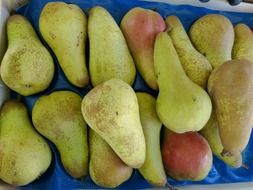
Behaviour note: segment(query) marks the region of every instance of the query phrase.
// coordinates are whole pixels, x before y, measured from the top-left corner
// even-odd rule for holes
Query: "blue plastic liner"
[[[245,13],[237,13],[216,11],[185,5],[172,5],[163,3],[151,2],[147,2],[132,0],[125,1],[121,0],[63,0],[67,3],[73,3],[79,5],[87,15],[90,8],[96,5],[99,5],[107,9],[112,15],[118,23],[119,23],[126,12],[132,8],[138,6],[155,10],[161,14],[165,18],[169,15],[177,15],[181,20],[187,31],[195,20],[204,15],[214,13],[222,14],[229,18],[234,25],[241,22],[253,27],[253,14]],[[23,189],[59,190],[86,189],[94,189],[101,188],[94,184],[88,176],[81,180],[74,179],[65,172],[61,164],[60,158],[57,150],[53,144],[49,142],[53,152],[53,160],[50,167],[45,174],[31,184],[20,188]],[[234,169],[229,167],[215,157],[213,166],[208,176],[203,180],[199,182],[186,181],[180,182],[168,178],[168,181],[173,185],[206,184],[228,183],[235,182],[242,182],[253,181],[253,134],[251,140],[247,148],[243,154],[245,164],[249,166],[249,169]],[[43,94],[48,94],[56,90],[71,90],[83,96],[91,89],[91,85],[83,89],[76,88],[70,85],[58,65],[57,60],[51,50],[51,53],[54,58],[56,70],[55,76],[53,82],[47,90],[34,96],[24,97],[23,100],[25,102],[29,109],[30,114],[35,101]],[[29,4],[17,10],[18,13],[27,17],[35,28],[37,34],[41,37],[38,28],[38,24],[39,16],[44,5],[51,0],[32,0]],[[118,189],[143,189],[151,187],[136,170],[129,180],[118,187]],[[145,91],[154,95],[158,94],[149,88],[148,87],[138,73],[134,85],[134,89],[137,91]],[[42,38],[41,39],[44,44],[48,47]]]

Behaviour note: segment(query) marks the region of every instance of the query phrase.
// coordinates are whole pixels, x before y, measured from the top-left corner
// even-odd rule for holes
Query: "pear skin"
[[[253,64],[246,60],[232,60],[224,63],[220,66],[215,69],[211,74],[208,83],[208,90],[212,100],[218,123],[220,136],[222,144],[224,148],[222,155],[236,155],[240,154],[244,150],[248,143],[250,136],[252,128],[253,118],[253,82],[252,78],[253,68]]]
[[[75,178],[81,178],[87,175],[88,171],[88,152],[87,131],[87,127],[81,113],[81,103],[82,99],[79,95],[73,92],[69,91],[57,91],[48,95],[42,96],[37,100],[33,108],[32,113],[32,119],[35,127],[38,131],[40,133],[54,143],[59,151],[62,164],[68,174]]]
[[[90,155],[89,172],[92,180],[98,185],[104,188],[115,188],[130,178],[132,173],[133,169],[125,164],[114,152],[108,144],[97,134],[91,129],[89,131],[89,137]]]
[[[222,64],[226,61],[231,60],[233,44],[234,42],[234,31],[233,26],[229,19],[222,15],[218,14],[209,14],[202,17],[195,21],[191,27],[189,32],[190,38],[195,48],[207,58],[212,66],[214,68]]]
[[[245,24],[239,23],[241,24],[237,24],[234,28],[235,34],[235,40],[232,53],[232,58],[235,59],[246,59],[251,62],[253,63],[253,35],[251,29]]]
[[[212,152],[210,147],[208,143],[205,138],[196,132],[189,132],[181,134],[175,133],[165,128],[164,128],[161,148],[162,154],[163,163],[167,174],[173,178],[177,180],[184,180],[199,181],[204,179],[208,174],[211,169],[213,161]]]
[[[145,161],[143,165],[139,170],[142,175],[148,182],[154,186],[158,187],[162,187],[166,185],[167,179],[163,165],[160,148],[160,133],[162,124],[157,115],[156,110],[156,101],[154,97],[146,93],[139,92],[136,93],[138,100],[141,122],[145,138],[146,146],[146,157]]]
[[[211,101],[207,93],[199,86],[190,80],[185,73],[181,64],[178,56],[171,39],[166,32],[162,32],[157,35],[155,44],[154,57],[154,61],[155,71],[157,76],[157,80],[159,87],[159,92],[156,103],[156,110],[159,117],[162,123],[169,129],[173,131],[178,133],[182,133],[190,131],[198,131],[204,127],[207,122],[209,118],[211,113],[212,107]]]
[[[48,2],[44,7],[39,18],[39,28],[42,35],[44,39],[53,51],[56,56],[61,67],[66,77],[72,85],[79,87],[84,87],[88,84],[89,80],[88,71],[86,66],[85,51],[85,47],[87,36],[87,19],[81,8],[76,5],[72,4],[67,4],[63,2]]]
[[[173,15],[174,16],[168,16],[165,21],[168,29],[168,33],[170,36],[173,42],[174,46],[176,50],[181,63],[188,77],[194,82],[200,86],[205,89],[206,88],[208,79],[210,74],[212,70],[212,67],[206,57],[204,56],[195,49],[192,44],[181,22],[178,17]]]
[[[128,45],[129,49],[130,49],[135,62],[137,68],[141,75],[149,86],[156,91],[158,87],[156,80],[154,69],[153,55],[154,51],[154,44],[156,35],[160,32],[164,31],[166,27],[165,23],[162,17],[156,12],[152,10],[146,9],[139,7],[135,7],[128,11],[124,16],[121,22],[120,26]]]
[[[242,156],[241,154],[229,156],[222,156],[221,154],[224,148],[222,144],[219,132],[218,122],[215,113],[215,111],[212,111],[211,117],[205,126],[200,132],[200,134],[204,136],[204,137],[208,142],[211,148],[213,153],[221,160],[230,166],[236,168],[238,168],[242,166]]]
[[[28,114],[27,110],[24,104],[13,100],[10,100],[5,102],[1,110],[0,121],[0,179],[7,183],[15,186],[19,186],[26,185],[37,179],[39,177],[47,170],[51,162],[52,157],[50,149],[47,143],[34,129],[30,120]]]
[[[110,145],[114,151],[121,159],[124,162],[129,166],[133,168],[140,168],[143,164],[145,160],[145,156],[146,148],[145,141],[140,119],[138,101],[135,93],[131,86],[125,82],[119,79],[112,79],[102,83],[94,88],[83,98],[82,105],[82,113],[84,118],[88,125]]]
[[[88,27],[88,31],[90,50],[90,59],[89,66],[91,81],[92,85],[95,86],[101,83],[111,79],[116,78],[120,79],[132,85],[135,79],[136,71],[133,59],[128,48],[126,41],[119,27],[113,18],[107,10],[98,6],[94,6],[89,12]]]
[[[27,96],[35,94],[44,90],[49,86],[53,78],[54,74],[54,65],[53,60],[48,50],[43,46],[29,21],[23,16],[19,15],[13,15],[8,19],[7,24],[8,47],[2,61],[0,71],[3,82],[11,89],[16,92],[24,96]]]

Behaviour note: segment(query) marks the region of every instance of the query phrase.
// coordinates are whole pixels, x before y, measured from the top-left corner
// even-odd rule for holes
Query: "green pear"
[[[119,27],[113,18],[107,10],[99,6],[95,6],[89,11],[88,28],[89,43],[90,47],[89,68],[91,80],[92,85],[95,86],[110,79],[115,78],[121,79],[131,85],[135,79],[136,71],[132,56],[131,55],[124,37]]]
[[[235,40],[232,53],[232,58],[235,59],[247,59],[247,60],[252,62],[253,64],[253,35],[251,29],[245,24],[239,23],[241,24],[237,24],[234,28],[235,34]]]
[[[139,170],[143,177],[151,184],[155,186],[165,186],[167,182],[167,178],[164,169],[161,155],[160,146],[160,133],[162,125],[162,124],[157,115],[156,110],[156,101],[154,97],[146,93],[143,93],[140,92],[136,93],[138,100],[140,115],[141,123],[142,125],[145,138],[146,146],[146,157],[145,161],[143,165]]]
[[[81,113],[81,103],[82,99],[79,95],[73,92],[69,91],[57,91],[47,95],[41,96],[36,102],[33,108],[32,113],[32,119],[35,127],[38,131],[40,133],[51,141],[55,144],[60,154],[62,164],[68,174],[75,178],[80,178],[86,176],[88,172],[88,152],[87,131],[87,127]]]
[[[135,93],[131,86],[125,82],[119,79],[112,79],[102,83],[91,90],[84,98],[82,102],[82,113],[87,124],[111,146],[114,151],[120,158],[124,162],[129,166],[133,168],[140,168],[143,164],[145,160],[145,154],[146,148],[145,141],[140,119],[138,101]]]
[[[152,10],[146,9],[140,7],[136,7],[129,10],[124,16],[121,22],[120,26],[126,40],[135,62],[138,70],[146,82],[152,89],[157,90],[158,86],[156,80],[154,69],[153,57],[155,37],[156,37],[157,33],[164,31],[166,27],[165,23],[163,19],[160,14]]]
[[[212,100],[218,123],[220,136],[222,144],[224,148],[222,155],[236,155],[240,154],[244,150],[248,143],[252,129],[253,117],[253,82],[252,78],[253,68],[253,64],[246,60],[232,60],[224,63],[215,69],[211,74],[208,83],[208,90]]]
[[[132,173],[133,169],[125,164],[114,152],[111,148],[96,132],[91,129],[89,131],[89,136],[90,156],[89,171],[91,179],[98,185],[104,188],[114,188],[118,186],[130,178]]]
[[[77,5],[71,4],[67,4],[63,2],[48,2],[44,7],[39,18],[39,28],[42,35],[44,39],[53,51],[54,52],[63,71],[66,77],[70,83],[78,87],[83,87],[87,85],[89,81],[88,71],[86,66],[85,51],[85,47],[87,36],[87,20],[86,16],[83,12]]]
[[[226,61],[231,60],[231,57],[234,40],[234,31],[233,26],[229,19],[222,15],[218,14],[210,14],[204,16],[200,18],[195,22],[193,24],[190,29],[189,34],[193,44],[197,50],[205,56],[206,56],[213,68],[217,67]]]
[[[22,95],[26,96],[35,94],[44,90],[48,87],[51,82],[53,78],[54,72],[54,65],[53,60],[50,54],[47,49],[43,46],[29,21],[24,17],[20,15],[13,15],[8,19],[7,24],[8,47],[2,61],[0,71],[3,82],[11,89]]]
[[[0,178],[5,182],[15,186],[19,186],[28,184],[35,180],[43,174],[48,168],[51,162],[51,152],[49,147],[47,143],[34,129],[31,122],[26,108],[24,104],[13,100],[8,100],[10,101],[5,102],[1,110],[0,121],[0,159],[1,163],[0,168]]]
[[[167,28],[169,29],[168,32],[173,42],[174,46],[176,50],[181,63],[188,77],[194,82],[204,88],[206,88],[208,79],[212,69],[212,67],[206,57],[204,56],[195,49],[192,44],[182,24],[177,16],[168,16],[166,19]]]
[[[155,71],[157,76],[157,80],[159,87],[159,92],[156,104],[157,113],[162,123],[169,129],[177,133],[182,133],[190,131],[199,131],[207,122],[209,118],[211,113],[212,107],[211,101],[207,93],[199,86],[190,80],[187,76],[183,69],[176,51],[174,47],[171,39],[166,32],[162,32],[157,35],[155,44],[154,55],[154,61]]]
[[[212,111],[211,117],[205,126],[200,132],[208,142],[211,148],[213,153],[221,160],[230,166],[236,168],[238,168],[242,166],[242,156],[241,154],[229,156],[222,156],[221,154],[224,148],[222,144],[219,132],[218,123],[216,116],[215,111]]]

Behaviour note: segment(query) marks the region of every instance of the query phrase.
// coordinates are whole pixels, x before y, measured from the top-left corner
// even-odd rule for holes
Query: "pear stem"
[[[221,156],[233,156],[231,153],[224,149],[223,150],[221,153]]]
[[[173,187],[172,187],[167,181],[166,186],[169,190],[179,190],[177,189]]]

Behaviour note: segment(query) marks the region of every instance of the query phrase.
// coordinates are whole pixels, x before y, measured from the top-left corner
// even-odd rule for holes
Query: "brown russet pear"
[[[170,36],[173,42],[174,46],[176,50],[181,63],[188,77],[194,82],[204,88],[206,88],[208,79],[210,74],[212,70],[212,67],[206,57],[204,56],[195,49],[190,40],[180,20],[177,16],[171,15],[173,16],[168,16],[166,19],[166,24],[168,29],[168,33]]]
[[[145,138],[146,146],[146,157],[145,161],[143,165],[139,170],[142,175],[148,182],[154,186],[160,187],[165,186],[167,182],[167,178],[165,172],[162,161],[160,146],[160,133],[162,126],[162,124],[157,115],[156,110],[156,99],[148,93],[141,92],[137,92],[136,95],[137,95],[140,113],[141,122]]]
[[[143,164],[145,160],[145,156],[146,148],[144,136],[140,119],[138,101],[135,93],[131,86],[125,82],[119,79],[112,79],[102,83],[94,88],[83,98],[82,105],[82,113],[87,124],[111,146],[114,151],[121,159],[124,162],[129,166],[133,168],[140,168]]]
[[[89,64],[89,68],[91,80],[92,85],[95,86],[101,83],[111,79],[116,78],[120,79],[132,85],[135,79],[136,71],[133,59],[128,48],[126,41],[118,25],[114,19],[110,14],[104,7],[96,6],[89,10],[88,29],[89,44],[90,48]]]
[[[39,39],[33,28],[31,24],[24,16],[20,15],[13,15],[8,19],[7,24],[8,47],[1,64],[0,71],[3,82],[11,89],[16,92],[24,96],[27,96],[35,94],[44,90],[49,86],[53,78],[54,74],[54,65],[53,60],[49,52],[43,45]]]
[[[188,78],[181,64],[178,56],[171,39],[166,32],[162,32],[157,35],[155,44],[154,57],[154,63],[157,80],[159,87],[159,92],[156,103],[156,107],[157,113],[162,123],[169,129],[173,131],[178,133],[182,133],[190,131],[199,131],[207,122],[210,116],[212,108],[211,100],[205,90],[203,89]]]
[[[28,112],[24,104],[20,102],[14,100],[10,100],[5,102],[1,109],[0,122],[0,158],[1,162],[0,169],[0,179],[7,183],[15,186],[19,186],[26,185],[32,182],[41,176],[48,168],[50,164],[52,159],[51,152],[49,146],[45,140],[39,135],[33,127],[31,122],[29,118]]]
[[[251,30],[246,24],[240,23],[241,24],[237,24],[234,28],[235,34],[235,39],[232,54],[232,58],[235,59],[247,59],[247,60],[252,62],[253,64],[253,34]]]
[[[222,64],[226,61],[231,60],[233,44],[234,42],[234,29],[232,24],[230,20],[224,16],[220,14],[209,14],[202,17],[195,21],[191,27],[189,32],[190,38],[195,48],[207,58],[212,66],[214,68]]]
[[[139,7],[136,7],[129,10],[124,16],[121,22],[120,26],[126,40],[135,62],[137,68],[141,75],[149,86],[156,91],[158,87],[156,80],[154,69],[154,64],[153,59],[155,38],[158,33],[163,31],[167,28],[164,21],[160,14],[152,10]]]
[[[208,143],[205,138],[196,132],[188,132],[180,134],[176,133],[164,128],[161,146],[162,156],[164,166],[167,174],[173,178],[177,180],[184,180],[199,181],[204,179],[208,174],[211,169],[213,161],[212,151]]]
[[[69,91],[55,91],[48,95],[41,96],[35,103],[32,112],[32,119],[35,127],[37,131],[54,143],[60,154],[61,161],[63,166],[68,174],[75,178],[81,178],[87,175],[88,171],[88,149],[87,128],[86,124],[82,116],[81,109],[81,104],[82,98],[77,94],[73,92]]]
[[[86,16],[80,7],[76,5],[72,4],[67,4],[63,2],[48,2],[43,8],[40,15],[39,20],[39,28],[42,35],[44,39],[53,51],[56,56],[60,66],[62,69],[66,77],[72,85],[79,87],[84,87],[88,84],[89,80],[88,71],[86,66],[85,49],[86,42],[87,36],[87,20]]]
[[[133,169],[125,164],[117,155],[112,149],[96,132],[91,129],[89,131],[89,145],[90,153],[89,172],[91,179],[98,185],[104,188],[115,188],[130,178],[133,171]]]
[[[236,168],[238,168],[242,166],[242,156],[241,154],[229,156],[222,156],[221,154],[224,148],[222,144],[219,132],[218,122],[216,116],[214,109],[209,120],[202,130],[201,129],[200,134],[204,136],[204,137],[208,142],[211,148],[213,153],[221,160],[230,166]]]
[[[221,140],[222,144],[224,148],[222,154],[223,155],[238,155],[244,150],[248,143],[252,129],[253,117],[253,82],[252,78],[253,68],[253,64],[246,60],[232,60],[224,63],[220,66],[215,69],[211,74],[208,83],[208,90],[212,100],[218,123]]]

